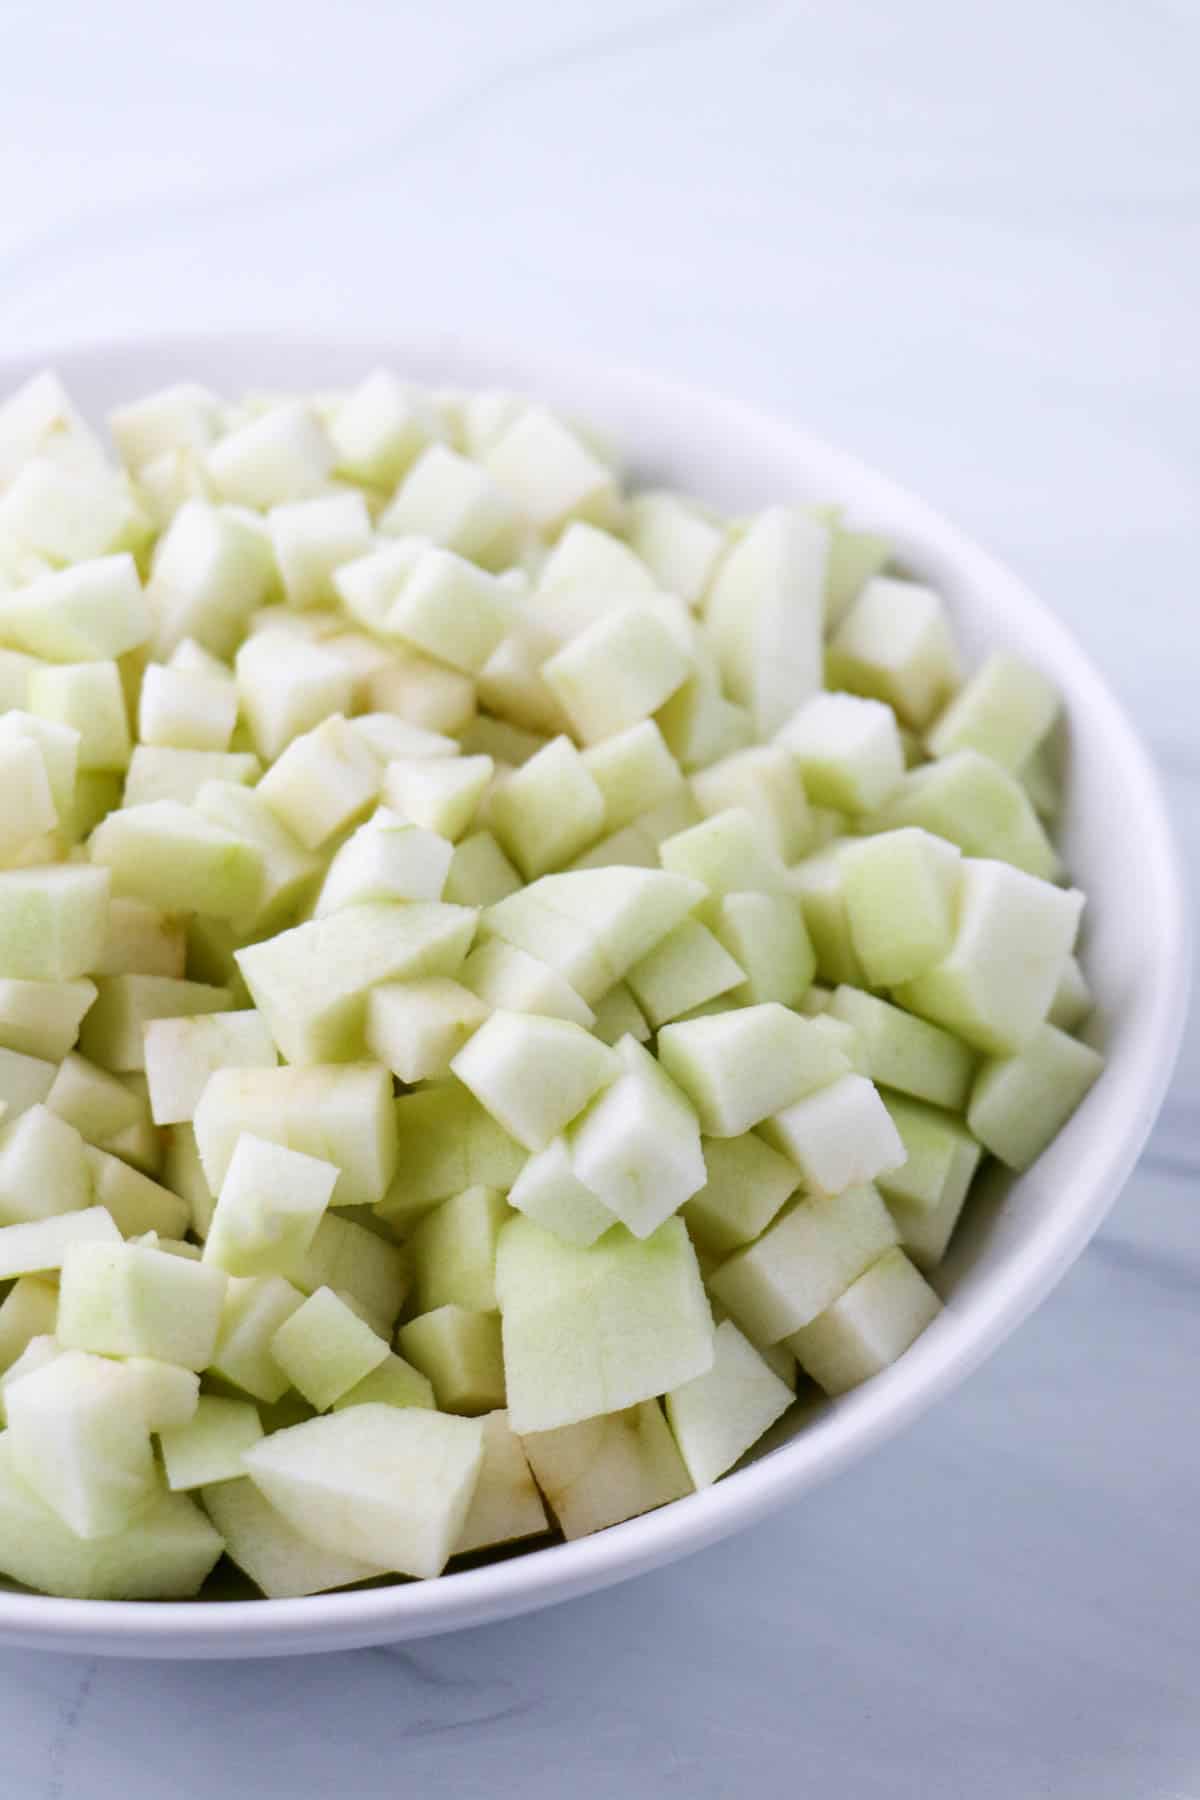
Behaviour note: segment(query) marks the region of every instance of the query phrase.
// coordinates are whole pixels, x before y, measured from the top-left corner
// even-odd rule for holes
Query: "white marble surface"
[[[939,0],[676,4],[374,0],[213,0],[195,11],[150,0],[7,0],[0,58],[0,331],[11,348],[116,331],[236,323],[448,324],[549,341],[711,382],[793,416],[899,475],[1007,557],[1073,621],[1159,750],[1194,872],[1200,864],[1200,623],[1196,598],[1200,117],[1194,100],[1200,17],[1193,0],[1021,0],[985,10]],[[1194,1024],[1167,1110],[1126,1196],[1082,1263],[1007,1349],[920,1427],[787,1514],[681,1566],[544,1615],[400,1650],[256,1665],[129,1665],[0,1653],[1,1791],[14,1800],[162,1800],[419,1792],[458,1799],[829,1794],[840,1800],[1194,1800],[1200,1793],[1200,1444],[1195,1393],[1200,1360],[1200,1028]]]

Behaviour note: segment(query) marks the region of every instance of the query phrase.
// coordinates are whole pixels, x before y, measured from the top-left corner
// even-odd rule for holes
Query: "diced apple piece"
[[[706,630],[719,659],[723,684],[731,699],[750,708],[759,736],[769,737],[784,723],[799,701],[821,688],[824,594],[830,543],[829,529],[797,508],[772,507],[759,515],[723,558],[709,590],[705,612]]]
[[[506,1190],[513,1184],[527,1159],[524,1151],[461,1084],[451,1080],[400,1097],[394,1104],[395,1129],[398,1141],[398,1173],[395,1183],[383,1199],[379,1211],[384,1218],[401,1222],[417,1218],[436,1202],[474,1185]]]
[[[615,1054],[579,1026],[565,1020],[499,1010],[493,1013],[453,1061],[453,1072],[508,1133],[531,1152],[545,1147],[584,1107],[598,1089],[612,1081],[621,1070]]]
[[[904,1165],[905,1147],[873,1082],[856,1073],[847,1073],[775,1113],[763,1128],[767,1141],[795,1161],[810,1188],[830,1195],[861,1186]],[[822,1021],[806,1021],[816,1031]]]
[[[132,808],[168,801],[189,807],[207,783],[218,782],[247,786],[257,781],[263,770],[257,755],[247,752],[222,752],[180,749],[139,744],[132,753],[123,791],[123,807]]]
[[[0,1374],[12,1368],[35,1338],[54,1334],[58,1299],[57,1289],[51,1282],[26,1275],[16,1281],[0,1304]]]
[[[830,1015],[852,1026],[862,1053],[862,1072],[877,1083],[956,1112],[965,1108],[976,1060],[971,1050],[953,1035],[879,998],[843,984],[827,1000]]]
[[[296,1530],[247,1477],[224,1481],[202,1492],[203,1504],[224,1541],[226,1555],[255,1582],[267,1599],[287,1599],[324,1592],[378,1576],[386,1572],[379,1566],[323,1549]]]
[[[353,677],[343,661],[322,647],[273,629],[248,637],[237,652],[235,668],[240,707],[260,756],[273,763],[294,739],[319,726],[328,716],[349,713],[353,697]]]
[[[890,1093],[882,1096],[903,1144],[906,1158],[900,1168],[880,1175],[877,1183],[889,1207],[898,1207],[897,1222],[903,1224],[912,1211],[958,1216],[981,1157],[980,1145],[958,1117],[909,1097]]]
[[[620,595],[630,600],[657,595],[658,586],[651,572],[631,547],[608,531],[578,519],[567,526],[548,555],[537,577],[538,594],[585,595],[602,606],[613,604],[612,595]]]
[[[228,1280],[216,1346],[209,1364],[209,1372],[268,1405],[281,1399],[291,1384],[270,1350],[276,1332],[303,1303],[304,1295],[283,1277],[273,1276]]]
[[[58,817],[43,757],[36,743],[28,739],[15,738],[0,742],[0,862],[12,862],[26,847],[56,828]]]
[[[852,937],[846,900],[845,878],[839,852],[843,840],[835,840],[823,850],[807,858],[789,872],[791,885],[799,900],[806,928],[815,953],[818,974],[825,982],[862,987],[867,983]]]
[[[889,703],[902,722],[919,731],[929,723],[958,686],[959,665],[944,605],[928,586],[878,575],[867,582],[833,634],[827,657],[827,676],[833,686]]]
[[[474,821],[495,769],[491,756],[475,755],[436,759],[396,758],[388,764],[384,774],[384,793],[388,804],[401,818],[452,843],[464,835]]]
[[[499,1410],[483,1416],[483,1460],[471,1506],[464,1526],[453,1550],[458,1555],[539,1535],[549,1529],[543,1502],[532,1476],[521,1440],[512,1432],[506,1411]]]
[[[425,546],[409,570],[387,612],[384,628],[386,635],[402,639],[408,645],[465,674],[475,676],[483,669],[509,628],[513,607],[507,590],[499,580],[449,549]]]
[[[634,496],[630,506],[630,545],[648,567],[661,588],[682,598],[692,608],[701,605],[726,545],[726,533],[687,498],[667,492],[652,491]]]
[[[313,851],[346,828],[373,803],[379,792],[382,771],[370,749],[357,738],[343,717],[333,715],[306,733],[293,739],[258,785],[258,795],[304,848]]]
[[[367,1003],[366,1044],[369,1052],[406,1084],[445,1077],[456,1054],[487,1017],[489,1009],[471,990],[443,976],[418,980],[386,982],[369,991]]]
[[[124,553],[90,560],[45,575],[21,587],[0,593],[0,638],[12,648],[55,662],[69,663],[115,659],[145,643],[152,630],[152,616],[131,555]]]
[[[678,1499],[692,1490],[690,1478],[657,1401],[652,1399],[622,1410],[553,1429],[523,1434],[522,1444],[538,1482],[565,1537],[570,1541]]]
[[[694,1242],[716,1256],[727,1256],[760,1236],[800,1184],[800,1171],[789,1159],[770,1147],[754,1132],[737,1137],[702,1139],[707,1182],[684,1205],[683,1216]]]
[[[383,1196],[395,1167],[396,1135],[389,1074],[377,1064],[363,1065],[218,1071],[211,1077],[195,1113],[194,1125],[204,1170],[212,1191],[220,1191],[239,1135],[245,1131],[334,1164],[341,1172],[333,1198],[337,1206],[369,1205]]]
[[[918,826],[959,846],[966,855],[999,859],[1040,878],[1052,881],[1060,872],[1060,861],[1021,784],[1012,775],[974,750],[965,749],[927,766],[912,770],[905,778],[878,822],[882,826]]]
[[[966,857],[963,861],[956,937],[944,961],[895,991],[900,1005],[949,1029],[981,1051],[1007,1056],[1025,1046],[1047,1014],[1066,958],[1073,946],[1085,898],[1075,890],[1063,890],[1001,862]]]
[[[0,747],[15,743],[32,744],[40,754],[59,823],[65,832],[75,817],[81,735],[74,726],[44,716],[36,710],[23,710],[18,706],[10,711],[0,711]],[[33,663],[31,671],[22,688],[22,706],[32,685],[33,675],[50,669],[51,665]]]
[[[602,1042],[612,1045],[627,1034],[642,1044],[652,1036],[649,1025],[625,983],[617,983],[596,1005],[592,1030]]]
[[[57,374],[46,369],[24,383],[0,405],[0,487],[8,484],[32,455],[48,455],[65,466],[84,470],[107,467],[107,460],[99,440],[76,409]]]
[[[790,718],[777,735],[776,744],[792,756],[799,769],[807,795],[816,803],[854,814],[872,813],[892,796],[900,783],[906,767],[896,718],[888,705],[852,694],[831,692],[815,694]]]
[[[506,568],[512,561],[520,539],[521,521],[511,499],[486,471],[445,444],[431,444],[414,462],[378,523],[382,532],[399,538],[417,534],[489,569]]]
[[[76,761],[81,772],[126,770],[131,756],[131,739],[126,704],[118,665],[112,660],[73,663],[47,667],[31,675],[28,692],[30,709],[36,715],[79,733]]]
[[[1094,1050],[1050,1024],[1042,1024],[1019,1054],[984,1060],[972,1089],[967,1115],[969,1127],[983,1145],[1009,1167],[1021,1171],[1029,1166],[1065,1125],[1103,1070],[1103,1058]]]
[[[745,972],[708,928],[690,917],[683,921],[627,972],[626,982],[650,1024],[656,1028],[737,987],[745,978]]]
[[[973,677],[965,684],[926,736],[929,753],[940,758],[962,749],[974,749],[1015,774],[1025,764],[1052,727],[1062,705],[1054,685],[1036,667],[1009,653],[997,651],[991,654]]]
[[[461,748],[457,740],[440,732],[425,728],[388,712],[368,712],[355,717],[349,722],[352,732],[364,741],[383,766],[396,759],[436,759],[459,756]]]
[[[92,1204],[92,1181],[81,1134],[42,1104],[35,1104],[0,1127],[0,1225],[10,1225],[83,1210]]]
[[[589,1108],[570,1133],[571,1171],[637,1238],[647,1238],[706,1181],[697,1116],[677,1086],[642,1046],[629,1036],[616,1046],[622,1072]]]
[[[321,1286],[329,1287],[382,1337],[388,1338],[407,1297],[412,1275],[406,1250],[347,1217],[328,1211],[320,1220],[308,1249],[294,1261],[287,1273],[291,1281],[309,1295]]]
[[[318,1411],[326,1410],[386,1359],[389,1346],[334,1293],[325,1287],[317,1289],[282,1325],[271,1340],[271,1354],[291,1383]]]
[[[410,823],[388,809],[382,807],[363,825],[359,827],[334,855],[313,911],[320,918],[347,906],[386,900],[414,900],[439,901],[454,854],[453,846],[441,836]]]
[[[208,389],[194,382],[173,384],[113,410],[108,417],[109,428],[120,457],[127,467],[136,470],[160,455],[176,449],[204,450],[218,437],[222,423],[221,402]]]
[[[665,1401],[667,1419],[692,1482],[697,1489],[709,1486],[735,1463],[789,1407],[794,1397],[792,1389],[774,1373],[760,1354],[730,1319],[718,1324],[714,1338],[715,1359],[712,1370],[669,1392]]]
[[[489,827],[530,882],[570,860],[602,831],[605,820],[604,795],[571,741],[560,736],[505,778],[492,796],[489,812]]]
[[[839,1395],[877,1374],[897,1360],[941,1311],[941,1300],[899,1248],[891,1248],[818,1317],[787,1340],[806,1372],[830,1395]]]
[[[304,849],[257,791],[223,781],[205,783],[196,795],[195,810],[212,823],[255,848],[262,862],[262,880],[252,905],[232,921],[239,933],[261,935],[289,922],[320,877],[321,862],[316,853]]]
[[[53,870],[53,874],[100,875],[110,870],[114,890],[122,896],[136,898],[167,911],[197,911],[223,918],[235,918],[254,907],[263,884],[263,860],[257,848],[176,801],[165,800],[112,813],[94,832],[89,849],[97,869]]]
[[[190,1210],[184,1199],[115,1155],[92,1145],[86,1145],[86,1155],[95,1203],[106,1210],[123,1237],[130,1238],[146,1232],[162,1234],[163,1239],[181,1236],[190,1226]]]
[[[423,1409],[371,1405],[354,1407],[269,1435],[245,1455],[247,1470],[256,1486],[298,1531],[322,1548],[419,1578],[440,1574],[463,1530],[482,1462],[483,1428],[473,1420],[454,1418]]]
[[[80,1023],[95,999],[97,990],[93,982],[83,978],[66,981],[33,981],[0,978],[0,1044],[3,1048],[57,1063],[72,1049],[78,1039]]]
[[[543,677],[562,705],[578,737],[586,744],[596,744],[648,719],[679,688],[689,673],[689,660],[677,636],[647,606],[634,604],[608,612],[543,664]]]
[[[441,434],[441,426],[429,398],[419,389],[382,369],[374,371],[342,398],[332,414],[328,429],[337,457],[337,471],[348,478],[380,489],[392,489],[419,454]]]
[[[839,852],[847,919],[855,951],[871,987],[891,987],[911,979],[944,958],[952,945],[960,859],[955,847],[925,831],[909,827],[844,842]]]
[[[198,1017],[163,1017],[149,1020],[145,1026],[145,1062],[152,1114],[156,1125],[190,1122],[209,1078],[219,1068],[275,1067],[278,1057],[266,1025],[257,1012],[216,1012]]]
[[[129,974],[99,977],[97,997],[84,1022],[80,1040],[81,1053],[98,1066],[118,1072],[145,1069],[145,1033],[150,1022],[160,1020],[181,1024],[203,1014],[224,1014],[232,999],[228,988],[154,975]]]
[[[191,1490],[243,1477],[242,1455],[264,1436],[257,1410],[250,1402],[213,1395],[203,1395],[192,1418],[186,1423],[160,1432],[167,1487],[173,1492]]]
[[[867,582],[884,572],[891,558],[891,547],[887,540],[876,534],[849,529],[836,518],[831,521],[832,536],[825,594],[825,622],[827,631],[835,630]]]
[[[56,565],[74,564],[135,547],[146,533],[147,522],[134,500],[127,481],[107,469],[83,470],[66,468],[49,457],[35,456],[25,464],[0,498],[0,534]]]
[[[706,911],[705,922],[715,938],[742,968],[745,979],[727,993],[730,1001],[740,1005],[755,1005],[775,1001],[790,1007],[798,1004],[811,985],[816,961],[799,902],[788,895],[747,892],[721,895]]]
[[[595,1014],[556,969],[499,938],[491,938],[478,945],[465,960],[461,973],[463,982],[489,1009],[531,1013],[566,1019],[586,1027],[592,1026]]]
[[[476,713],[476,687],[470,676],[394,644],[389,662],[365,679],[362,703],[373,711],[383,711],[431,732],[458,732],[466,728]]]
[[[238,701],[233,679],[150,664],[143,677],[138,712],[138,735],[143,743],[173,748],[228,752],[237,719]]]
[[[29,980],[66,981],[85,976],[99,958],[105,937],[111,880],[107,870],[74,864],[0,871],[0,975]]]
[[[476,916],[471,910],[437,903],[414,902],[350,907],[322,919],[312,921],[237,952],[237,964],[285,1059],[296,1064],[349,1061],[364,1056],[368,993],[379,983],[435,975],[453,976],[460,969],[474,933]]]
[[[612,470],[597,458],[565,424],[544,408],[532,406],[523,409],[486,451],[482,460],[488,472],[530,520],[547,536],[556,536],[572,518],[605,527],[615,522],[619,514],[619,498]]]
[[[455,846],[442,897],[449,902],[468,906],[489,907],[521,888],[521,878],[490,832],[481,830],[461,839]]]
[[[754,724],[749,708],[729,701],[722,694],[716,659],[705,653],[709,646],[701,644],[691,674],[657,713],[656,719],[667,745],[685,772],[694,772],[739,749],[747,747],[754,739]]]
[[[584,765],[600,789],[605,804],[605,826],[611,833],[632,822],[643,812],[680,792],[684,781],[678,765],[667,746],[658,725],[651,719],[644,719],[584,751]]]
[[[542,666],[555,642],[523,605],[512,615],[507,635],[501,640],[477,676],[477,700],[490,713],[527,730],[552,736],[568,730],[569,720],[553,689],[544,678]]]
[[[681,1219],[670,1219],[649,1238],[638,1240],[618,1225],[589,1248],[572,1246],[520,1216],[505,1225],[499,1240],[496,1281],[502,1316],[505,1374],[511,1425],[522,1437],[624,1408],[677,1386],[713,1366],[712,1323],[694,1252]]]
[[[502,1408],[506,1402],[500,1327],[496,1314],[471,1311],[455,1304],[447,1304],[413,1319],[399,1330],[396,1341],[401,1354],[432,1381],[437,1407],[443,1411],[475,1417]]]
[[[8,1427],[5,1439],[16,1471],[69,1529],[82,1539],[102,1538],[127,1529],[152,1503],[158,1485],[147,1425],[139,1407],[129,1404],[134,1390],[123,1368],[98,1356],[84,1355],[68,1349],[38,1370],[6,1385],[4,1398]]]
[[[1047,1022],[1066,1032],[1073,1032],[1081,1026],[1091,1013],[1094,1002],[1089,984],[1076,956],[1072,954],[1066,959],[1049,1013]]]
[[[876,1189],[868,1184],[833,1195],[811,1194],[791,1205],[756,1241],[724,1262],[708,1280],[713,1296],[755,1343],[775,1344],[818,1316],[898,1239],[895,1225]]]
[[[211,505],[199,498],[181,505],[155,548],[147,590],[154,614],[154,654],[166,658],[189,638],[219,658],[231,656],[245,632],[251,614],[262,604],[275,577],[270,545],[265,535],[233,509]]]
[[[782,863],[759,819],[745,807],[731,807],[664,840],[659,849],[664,870],[703,883],[713,895],[744,891],[782,892],[785,878]]]
[[[703,813],[708,817],[731,808],[744,808],[757,818],[776,854],[785,863],[793,863],[809,848],[811,835],[810,811],[803,780],[795,757],[780,744],[755,746],[729,755],[693,776],[692,790]]]
[[[359,493],[347,492],[274,505],[267,517],[267,527],[288,604],[301,609],[332,605],[336,597],[331,578],[337,567],[368,552],[371,546],[371,523],[365,500]]]
[[[109,1356],[145,1356],[199,1370],[208,1367],[216,1343],[227,1282],[223,1270],[129,1244],[76,1243],[65,1252],[62,1267],[57,1333],[62,1346]]]
[[[559,1136],[542,1150],[531,1155],[508,1193],[509,1204],[539,1225],[569,1243],[583,1247],[593,1243],[617,1221],[614,1213],[574,1173],[568,1140]]]
[[[223,436],[208,452],[205,465],[209,476],[225,499],[252,508],[263,510],[282,503],[316,496],[324,487],[336,462],[333,446],[311,406],[300,401],[274,406]]]
[[[548,739],[540,733],[527,730],[508,721],[485,713],[475,713],[457,734],[464,754],[491,756],[497,766],[503,768],[519,768],[547,745]]]
[[[846,1057],[815,1030],[813,1022],[774,1002],[665,1026],[658,1039],[658,1052],[663,1068],[681,1088],[699,1115],[701,1129],[709,1136],[736,1137],[814,1089],[837,1080],[848,1068]]]
[[[435,1403],[432,1384],[426,1376],[392,1352],[374,1369],[334,1401],[334,1410],[365,1404],[385,1404],[401,1407],[414,1406],[434,1409]]]
[[[206,1237],[203,1260],[238,1277],[291,1271],[308,1250],[332,1197],[339,1170],[332,1164],[246,1133],[238,1137]]]
[[[496,1246],[500,1230],[511,1213],[502,1193],[477,1185],[445,1200],[419,1222],[410,1240],[416,1286],[416,1310],[423,1314],[451,1304],[476,1312],[492,1312],[496,1306],[494,1276]]]

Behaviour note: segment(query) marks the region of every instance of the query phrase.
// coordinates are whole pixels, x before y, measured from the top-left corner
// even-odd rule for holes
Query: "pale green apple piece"
[[[800,1170],[751,1131],[739,1137],[703,1139],[702,1146],[707,1178],[705,1185],[685,1203],[682,1214],[695,1244],[722,1258],[758,1238],[800,1185]]]
[[[243,1477],[242,1454],[263,1437],[263,1431],[256,1408],[250,1402],[213,1395],[202,1395],[191,1421],[159,1432],[167,1485],[172,1492],[191,1490]]]
[[[842,1394],[894,1363],[936,1317],[941,1308],[941,1300],[899,1248],[889,1249],[820,1315],[787,1340],[804,1370],[830,1395]]]
[[[983,1145],[1011,1169],[1024,1170],[1036,1159],[1069,1120],[1103,1070],[1102,1055],[1049,1023],[1040,1026],[1023,1050],[1013,1056],[987,1059],[980,1065],[967,1110],[968,1125]]]
[[[566,1539],[572,1540],[679,1499],[692,1491],[692,1483],[657,1400],[651,1399],[622,1410],[549,1430],[525,1433],[520,1440],[538,1483]]]
[[[471,1311],[488,1312],[497,1308],[494,1277],[497,1240],[502,1226],[512,1214],[503,1194],[494,1189],[476,1185],[446,1199],[420,1221],[408,1241],[413,1263],[416,1311],[424,1314],[451,1303]]]
[[[456,1304],[446,1304],[413,1319],[398,1331],[396,1341],[400,1354],[431,1380],[438,1408],[445,1412],[474,1416],[502,1408],[505,1403],[505,1380],[499,1319],[494,1312],[472,1311]]]
[[[794,1397],[792,1389],[772,1370],[731,1319],[718,1324],[714,1336],[714,1363],[711,1370],[672,1390],[665,1397],[666,1416],[693,1485],[698,1489],[709,1486],[735,1463],[789,1407]]]

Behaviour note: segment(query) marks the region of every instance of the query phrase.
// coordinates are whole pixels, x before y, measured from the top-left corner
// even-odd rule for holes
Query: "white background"
[[[190,8],[149,0],[7,0],[0,23],[0,331],[7,349],[148,329],[252,324],[457,327],[640,363],[763,403],[894,472],[1008,559],[1076,626],[1156,746],[1194,868],[1200,861],[1200,778],[1197,466],[1200,447],[1200,9],[1194,0],[1022,0],[981,8],[941,0],[643,4],[221,0]],[[145,1800],[422,1793],[464,1800],[830,1795],[835,1800],[1194,1800],[1200,1792],[1200,1446],[1195,1395],[1200,1372],[1200,1033],[1194,1027],[1174,1093],[1142,1167],[1102,1235],[1055,1297],[984,1372],[905,1438],[773,1522],[667,1572],[534,1618],[398,1650],[263,1665],[145,1666],[0,1654],[1,1788],[13,1800]]]

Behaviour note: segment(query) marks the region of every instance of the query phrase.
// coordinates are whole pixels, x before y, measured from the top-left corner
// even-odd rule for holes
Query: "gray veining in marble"
[[[790,415],[896,473],[1013,562],[1084,637],[1158,749],[1194,876],[1200,869],[1200,635],[1196,472],[1200,449],[1200,120],[1195,101],[1200,11],[1190,0],[1017,0],[1003,8],[845,0],[838,4],[530,0],[415,1],[215,0],[194,10],[143,0],[8,0],[0,65],[0,327],[6,347],[116,331],[263,323],[429,324],[551,341],[713,383]],[[785,1515],[669,1571],[536,1617],[401,1649],[260,1665],[130,1665],[0,1652],[1,1793],[16,1800],[143,1800],[418,1793],[464,1800],[831,1795],[836,1800],[1198,1800],[1200,1789],[1200,1026],[1194,1019],[1171,1098],[1142,1165],[1101,1236],[1052,1299],[993,1362],[906,1436]]]

